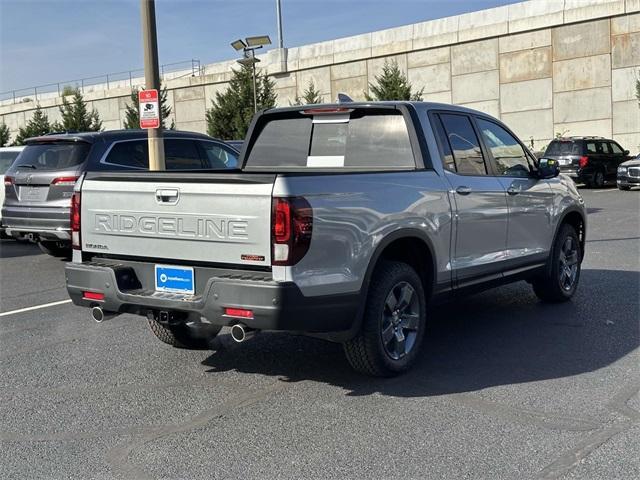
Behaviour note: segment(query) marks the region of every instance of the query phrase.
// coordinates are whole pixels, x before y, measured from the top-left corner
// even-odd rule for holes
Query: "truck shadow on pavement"
[[[608,366],[640,346],[639,308],[640,272],[587,269],[582,271],[578,293],[572,301],[564,304],[549,305],[539,302],[526,282],[521,282],[431,308],[427,336],[419,361],[408,374],[391,379],[380,379],[365,377],[352,372],[339,345],[310,338],[272,333],[263,333],[240,345],[234,344],[228,335],[222,335],[211,345],[216,351],[203,362],[213,372],[232,370],[278,377],[283,381],[292,382],[307,380],[340,386],[355,396],[376,393],[404,397],[427,396],[476,391],[488,387],[559,378],[590,372]]]
[[[0,242],[0,259],[12,258],[38,255],[42,255],[42,252],[36,244],[29,242],[2,239]]]

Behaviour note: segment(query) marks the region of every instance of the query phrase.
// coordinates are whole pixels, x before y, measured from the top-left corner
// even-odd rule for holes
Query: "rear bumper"
[[[196,281],[202,284],[194,296],[161,292],[142,287],[148,279],[139,280],[138,275],[146,276],[145,270],[122,264],[103,264],[95,262],[66,263],[65,271],[67,290],[74,304],[86,307],[100,305],[105,311],[143,315],[153,312],[166,311],[180,314],[188,321],[209,323],[226,327],[240,322],[249,327],[264,330],[280,330],[304,333],[332,333],[343,332],[351,328],[355,320],[360,302],[360,294],[337,295],[314,297],[305,297],[294,283],[281,283],[265,278],[256,278],[255,272],[234,271],[212,268],[199,268],[196,272]],[[228,317],[223,313],[227,306],[253,310],[253,319]],[[82,296],[85,291],[105,293],[105,301],[86,300]]]
[[[570,177],[577,183],[588,183],[593,181],[594,179],[595,172],[591,171],[585,171],[581,169],[577,168],[567,167],[560,167],[560,173],[561,173]]]
[[[35,234],[44,239],[51,240],[60,240],[65,241],[70,240],[70,209],[66,207],[16,207],[12,206],[2,208],[2,224],[8,234],[14,236],[22,236],[25,234]]]
[[[13,237],[22,237],[28,234],[32,234],[36,235],[41,239],[45,240],[66,241],[71,241],[70,230],[60,229],[51,230],[42,228],[6,227],[4,229],[7,235]]]

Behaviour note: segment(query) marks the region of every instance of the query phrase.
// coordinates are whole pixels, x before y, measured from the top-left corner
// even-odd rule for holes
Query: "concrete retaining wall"
[[[334,100],[339,91],[362,100],[369,84],[380,71],[385,61],[396,61],[416,90],[424,87],[424,100],[461,104],[501,117],[525,141],[532,139],[538,149],[557,134],[611,136],[633,152],[640,151],[640,108],[635,97],[635,79],[640,77],[640,0],[535,0],[491,9],[293,48],[270,51],[261,56],[261,64],[275,81],[279,105],[287,105],[303,93],[311,79],[326,101]],[[205,66],[203,76],[168,79],[169,97],[178,129],[206,132],[205,113],[216,93],[225,90],[235,64],[234,60]],[[85,97],[100,114],[105,129],[121,128],[130,92],[126,87],[87,92]],[[35,106],[34,102],[11,104],[0,104],[0,116],[14,133],[30,117]],[[57,120],[60,97],[40,100],[51,120]]]

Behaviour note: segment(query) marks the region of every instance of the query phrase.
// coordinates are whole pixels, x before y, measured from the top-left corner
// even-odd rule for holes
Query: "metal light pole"
[[[143,41],[144,57],[145,83],[146,89],[156,89],[160,92],[160,83],[158,63],[157,38],[156,30],[155,9],[155,0],[141,0],[141,14]],[[164,146],[162,136],[162,120],[160,111],[160,119],[159,128],[155,129],[148,129],[149,170],[165,170],[165,165]]]
[[[282,21],[281,2],[281,1],[282,0],[276,0],[277,23],[278,37],[278,48],[281,49],[283,48]]]
[[[257,95],[256,74],[256,66],[257,60],[255,57],[255,50],[252,50],[252,68],[253,86],[254,108],[254,113],[258,112],[257,111]]]

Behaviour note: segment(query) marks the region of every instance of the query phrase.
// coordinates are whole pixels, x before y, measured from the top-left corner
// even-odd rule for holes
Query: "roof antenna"
[[[353,103],[353,101],[347,94],[339,92],[337,95],[337,99],[336,102],[339,103]]]

